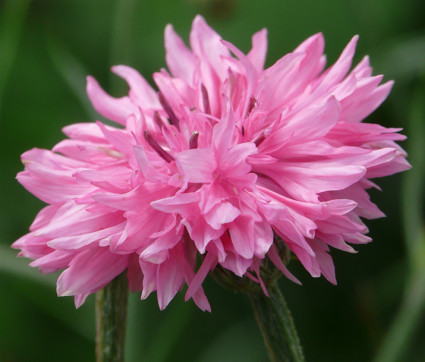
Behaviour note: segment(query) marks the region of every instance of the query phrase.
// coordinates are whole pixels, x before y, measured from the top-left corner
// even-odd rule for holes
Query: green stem
[[[268,287],[269,298],[262,292],[252,292],[248,294],[255,313],[256,319],[263,336],[271,361],[276,362],[281,362],[286,361],[295,362],[304,361],[303,353],[291,314],[283,297],[276,283]]]
[[[104,288],[96,293],[96,362],[124,362],[124,348],[126,323],[128,292],[128,282],[125,273],[122,273]]]

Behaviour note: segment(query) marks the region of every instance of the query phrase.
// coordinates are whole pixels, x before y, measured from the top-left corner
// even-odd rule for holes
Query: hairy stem
[[[96,362],[124,362],[124,348],[126,324],[128,293],[128,282],[125,273],[122,273],[104,288],[96,293]]]
[[[269,298],[262,292],[252,292],[248,293],[252,305],[255,313],[256,319],[262,334],[269,353],[270,360],[274,362],[281,362],[286,361],[295,362],[304,361],[303,353],[291,314],[285,301],[276,283],[268,287]]]

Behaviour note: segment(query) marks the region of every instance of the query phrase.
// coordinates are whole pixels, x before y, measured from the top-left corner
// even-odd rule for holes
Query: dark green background
[[[295,262],[289,266],[303,283],[302,288],[282,278],[280,285],[293,313],[308,361],[368,361],[379,355],[382,361],[425,361],[423,312],[425,300],[425,265],[423,207],[425,92],[425,3],[420,0],[321,0],[216,1],[200,0],[117,1],[107,0],[2,0],[0,4],[0,245],[0,361],[94,361],[94,296],[80,310],[75,310],[72,298],[56,298],[55,276],[44,276],[27,266],[28,261],[15,258],[16,252],[8,249],[11,243],[25,233],[36,213],[43,205],[16,182],[15,174],[23,169],[18,156],[31,147],[49,148],[62,139],[61,128],[67,124],[98,119],[85,97],[85,75],[92,74],[107,89],[117,96],[126,93],[125,83],[109,73],[110,66],[123,63],[135,67],[150,81],[152,73],[164,66],[163,29],[170,22],[186,41],[195,14],[201,13],[216,31],[244,51],[249,51],[252,34],[266,26],[269,32],[269,48],[267,64],[271,64],[310,35],[320,31],[324,33],[329,64],[333,62],[354,34],[360,35],[355,61],[369,53],[375,73],[397,81],[389,98],[367,121],[380,123],[388,127],[403,127],[410,140],[402,144],[410,153],[409,160],[415,167],[406,173],[378,181],[384,192],[372,191],[373,199],[389,217],[367,223],[374,243],[356,248],[360,251],[357,256],[333,251],[339,285],[335,287],[323,279],[313,279]],[[192,302],[184,303],[182,293],[178,294],[165,311],[159,312],[155,294],[142,302],[138,293],[130,296],[127,350],[127,361],[253,361],[267,361],[266,352],[246,297],[220,288],[211,280],[207,280],[205,289],[213,310],[211,314],[200,312]]]

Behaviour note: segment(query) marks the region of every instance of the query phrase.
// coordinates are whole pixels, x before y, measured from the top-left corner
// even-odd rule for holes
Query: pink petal
[[[118,253],[125,253],[134,252],[149,245],[154,234],[168,228],[169,225],[174,225],[175,221],[175,216],[159,212],[151,208],[147,208],[139,212],[127,212],[125,215],[127,222],[124,230],[119,239],[111,243],[111,250]]]
[[[262,30],[254,34],[252,38],[252,47],[251,51],[247,55],[247,57],[256,69],[259,72],[263,70],[266,56],[267,48],[267,29],[262,29]]]
[[[358,39],[358,37],[356,34],[347,45],[338,59],[334,65],[324,74],[319,86],[315,90],[314,94],[319,94],[329,89],[333,85],[342,80],[348,71],[352,63],[352,59],[354,55],[355,50]]]
[[[51,218],[55,215],[58,210],[60,206],[58,205],[50,205],[45,207],[38,213],[30,227],[30,231],[33,231],[46,225],[50,222]]]
[[[324,277],[331,283],[335,285],[337,284],[335,274],[335,269],[334,264],[331,257],[328,252],[329,251],[325,243],[318,240],[311,240],[310,244],[315,252],[317,262]]]
[[[209,212],[204,215],[206,222],[213,228],[218,230],[225,224],[233,222],[241,213],[239,209],[235,207],[229,202],[222,202],[213,207]]]
[[[109,193],[99,193],[92,196],[93,199],[100,203],[114,208],[119,210],[128,211],[140,211],[145,209],[154,201],[168,196],[174,189],[167,185],[158,185],[146,182],[143,184],[126,193],[121,194]]]
[[[154,242],[151,244],[140,253],[140,259],[146,261],[157,264],[163,263],[172,256],[168,253],[181,241],[182,235],[182,229],[179,230],[177,227],[175,227],[163,235],[159,237],[155,238]]]
[[[296,283],[300,285],[301,285],[301,282],[291,273],[290,272],[283,263],[277,251],[276,246],[272,245],[267,255],[273,263],[287,278]]]
[[[88,192],[92,191],[94,187],[79,185],[69,176],[65,176],[61,175],[60,171],[49,170],[40,165],[32,164],[30,168],[30,172],[26,171],[22,172],[17,175],[17,180],[30,192],[46,203],[53,204],[59,204],[80,197]]]
[[[58,279],[57,286],[57,292],[59,296],[65,296],[76,295],[84,293],[92,293],[102,288],[127,268],[128,259],[128,255],[118,255],[109,251],[109,248],[105,247],[103,248],[98,248],[85,250],[81,252],[73,258],[68,269],[63,272]]]
[[[330,97],[324,104],[317,104],[306,108],[296,114],[292,117],[286,116],[287,120],[278,130],[274,131],[260,144],[259,149],[261,152],[270,153],[286,146],[287,143],[303,143],[317,139],[327,134],[338,121],[340,112],[340,104],[334,97]]]
[[[34,233],[28,233],[20,238],[11,245],[12,248],[17,249],[22,249],[17,256],[21,256],[29,258],[34,259],[40,258],[49,254],[54,251],[45,244],[49,240],[46,238],[34,235]]]
[[[254,248],[255,255],[259,258],[263,259],[270,248],[273,244],[273,230],[269,223],[264,220],[258,224],[258,222],[254,224],[254,243],[255,241]]]
[[[214,268],[217,262],[216,256],[211,253],[207,253],[198,271],[190,284],[185,296],[186,301],[194,296],[196,292],[200,289],[201,285],[209,271]]]
[[[172,213],[176,213],[182,210],[182,207],[195,203],[199,202],[200,195],[196,193],[181,193],[183,194],[178,194],[174,196],[155,201],[151,203],[152,207],[160,211]]]
[[[209,303],[201,286],[196,293],[192,296],[192,298],[197,306],[202,310],[211,312],[211,308]],[[190,285],[193,279],[195,274],[187,262],[186,261],[185,270],[185,279],[187,284]]]
[[[182,285],[184,278],[184,257],[181,248],[178,248],[170,253],[170,258],[158,266],[157,277],[157,289],[158,303],[161,310],[165,308],[173,298]]]
[[[138,111],[136,105],[134,105],[128,97],[115,98],[107,94],[100,86],[96,80],[93,77],[89,76],[87,78],[87,93],[89,98],[92,103],[93,107],[103,116],[118,123],[125,125],[127,118],[132,114],[136,114]]]
[[[243,217],[239,217],[236,221],[229,225],[229,231],[232,243],[237,254],[246,259],[250,259],[253,258],[255,249],[254,230],[254,224],[249,218]]]
[[[257,153],[257,148],[254,143],[242,143],[235,146],[231,148],[228,152],[224,153],[219,162],[219,166],[221,170],[225,171],[225,175],[230,178],[240,176],[244,176],[251,171],[251,167],[246,161],[247,157],[253,154]]]
[[[221,42],[221,38],[205,21],[203,17],[198,15],[195,18],[192,25],[192,29],[190,35],[190,43],[193,53],[204,62],[209,63],[212,68],[220,75],[225,75],[225,69],[221,60],[223,56],[228,56],[229,54],[228,50]]]
[[[231,253],[231,252],[227,254],[226,258],[222,263],[221,261],[220,265],[227,269],[231,271],[236,275],[240,277],[242,277],[246,275],[249,267],[250,268],[252,265],[253,261],[252,257],[247,259],[243,257],[236,253]]]
[[[186,150],[179,153],[175,156],[178,169],[187,181],[193,183],[206,183],[213,182],[215,178],[214,176],[217,165],[214,152],[212,149],[199,149]]]
[[[323,165],[320,169],[318,164],[305,164],[301,167],[293,166],[286,166],[282,168],[285,170],[286,177],[291,179],[295,182],[308,188],[316,193],[332,190],[341,190],[353,184],[361,179],[366,174],[366,168],[361,166],[347,166],[341,165],[340,167]]]
[[[180,78],[190,84],[193,82],[194,77],[194,73],[196,58],[186,46],[182,40],[175,32],[172,25],[167,25],[165,29],[165,37],[166,59],[167,64],[173,76]]]
[[[227,108],[228,112],[223,120],[222,120],[214,126],[212,137],[212,142],[214,150],[220,155],[224,154],[224,153],[229,147],[230,141],[232,140],[233,134],[235,127],[235,122],[233,112],[230,106],[230,102],[226,101]]]
[[[351,99],[346,101],[344,100],[342,103],[343,111],[341,117],[348,122],[359,122],[373,112],[387,97],[394,83],[392,80],[376,88],[370,92],[363,91],[363,94],[368,96],[360,100],[354,105],[345,104],[349,101],[353,101]]]
[[[37,230],[37,234],[40,235],[51,238],[55,238],[67,236],[83,235],[83,234],[97,231],[100,229],[106,228],[119,223],[122,221],[120,212],[99,214],[86,211],[86,205],[78,205],[71,201],[65,204],[60,208],[52,219],[49,224]]]
[[[124,154],[130,155],[133,153],[134,139],[131,135],[122,130],[112,127],[107,127],[102,123],[98,121],[96,123],[102,132],[105,138],[116,150]]]
[[[97,143],[105,143],[105,139],[104,136],[95,123],[79,123],[66,126],[62,129],[63,133],[70,138],[78,140],[89,141]]]
[[[134,69],[130,67],[123,65],[112,66],[112,72],[118,75],[127,81],[130,87],[129,96],[133,104],[138,106],[142,108],[142,109],[157,108],[160,106],[157,95],[155,91],[143,77]]]
[[[38,267],[42,273],[52,273],[62,269],[66,268],[76,255],[74,253],[69,251],[56,250],[30,263],[30,266],[34,267]]]
[[[99,242],[100,240],[122,232],[124,227],[124,223],[122,223],[117,225],[89,233],[84,234],[75,236],[66,236],[57,238],[52,240],[47,243],[48,246],[55,249],[68,250],[73,250],[82,248],[93,243]]]

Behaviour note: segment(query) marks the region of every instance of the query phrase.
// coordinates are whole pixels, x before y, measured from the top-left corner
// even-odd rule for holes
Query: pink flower
[[[160,308],[164,309],[184,283],[188,285],[186,299],[192,298],[202,310],[211,309],[201,286],[206,275],[218,265],[241,277],[246,276],[262,284],[259,269],[266,255],[290,280],[298,281],[282,263],[274,243],[274,234],[278,235],[314,278],[322,275],[332,283],[336,283],[334,268],[328,247],[354,252],[350,245],[370,242],[362,217],[370,220],[384,215],[370,200],[366,190],[377,185],[369,180],[409,169],[404,152],[395,142],[406,138],[393,129],[361,121],[382,103],[391,89],[392,81],[380,85],[383,76],[372,76],[367,56],[349,73],[357,39],[352,39],[334,65],[325,70],[324,41],[322,34],[312,36],[269,68],[264,69],[267,44],[266,29],[254,34],[252,50],[246,55],[231,44],[224,41],[198,15],[193,22],[189,50],[170,25],[165,30],[166,61],[170,72],[163,69],[152,76],[159,90],[158,94],[138,72],[126,66],[114,66],[112,71],[127,81],[130,88],[128,96],[114,98],[105,93],[92,77],[88,77],[87,92],[94,107],[100,114],[122,126],[112,127],[99,122],[74,124],[63,129],[68,137],[51,150],[32,149],[21,156],[26,170],[18,174],[19,183],[49,205],[40,211],[27,234],[12,245],[24,256],[35,260],[31,264],[46,274],[64,269],[57,282],[58,296],[74,295],[77,308],[88,295],[100,289],[126,269],[131,291],[141,290],[143,299],[156,290]]]

